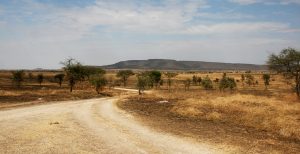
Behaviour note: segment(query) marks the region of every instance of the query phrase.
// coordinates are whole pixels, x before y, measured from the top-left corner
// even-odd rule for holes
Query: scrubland
[[[170,93],[165,85],[141,96],[131,96],[124,100],[119,102],[119,106],[124,109],[137,114],[145,119],[141,121],[148,121],[155,120],[158,124],[161,118],[160,126],[151,122],[151,125],[156,125],[160,128],[167,129],[176,133],[181,132],[177,130],[190,132],[187,136],[195,136],[200,135],[203,139],[203,133],[209,134],[215,132],[223,138],[228,138],[228,132],[233,131],[235,135],[241,135],[246,137],[243,139],[234,139],[237,145],[242,144],[241,140],[250,141],[249,145],[253,146],[257,146],[263,149],[269,149],[265,151],[256,151],[253,153],[276,152],[281,153],[285,151],[288,153],[296,153],[300,151],[300,102],[289,83],[279,75],[271,75],[270,85],[266,88],[262,79],[262,73],[251,73],[259,83],[251,86],[241,82],[241,73],[228,73],[228,76],[233,77],[238,80],[236,89],[221,91],[218,88],[218,83],[214,82],[214,88],[211,90],[204,90],[201,86],[192,84],[189,90],[185,90],[182,81],[195,75],[194,73],[180,73],[173,81],[172,87]],[[212,80],[222,77],[222,73],[198,73],[197,76],[204,77],[208,75]],[[207,128],[200,128],[196,125],[207,125]],[[166,120],[172,120],[167,127],[165,123]],[[202,131],[193,131],[194,128]],[[226,142],[222,138],[220,142]],[[219,127],[216,131],[215,127]],[[262,138],[263,142],[259,142]],[[234,134],[229,133],[230,136]]]

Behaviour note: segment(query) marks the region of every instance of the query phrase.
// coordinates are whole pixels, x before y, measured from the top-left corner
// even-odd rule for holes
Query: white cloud
[[[113,1],[97,1],[95,5],[88,6],[83,8],[76,7],[70,8],[57,8],[29,0],[25,9],[30,11],[39,10],[46,10],[48,14],[38,15],[33,14],[31,19],[38,22],[38,24],[20,27],[16,27],[14,30],[26,37],[26,40],[33,41],[45,42],[58,41],[68,41],[77,40],[90,35],[94,35],[94,28],[101,26],[107,31],[114,32],[123,32],[149,34],[170,34],[193,35],[217,35],[227,33],[239,33],[243,34],[248,33],[277,32],[296,32],[300,30],[296,29],[291,29],[288,24],[272,22],[224,22],[220,23],[212,22],[205,22],[209,17],[209,20],[216,19],[226,19],[253,18],[253,16],[231,12],[222,14],[218,13],[205,13],[202,9],[209,7],[204,0],[196,1],[175,1],[172,0],[168,1],[163,1],[162,5],[154,6],[148,3],[128,1],[117,2]],[[195,18],[200,18],[199,22],[195,22]]]
[[[198,25],[192,26],[188,28],[184,31],[184,33],[191,34],[214,34],[233,33],[242,33],[240,34],[247,33],[251,33],[270,32],[274,31],[277,32],[285,31],[289,30],[289,26],[287,24],[268,22],[247,22],[245,23],[221,23],[209,25]]]
[[[9,11],[13,13],[16,12],[11,19],[19,20],[15,23],[10,23],[10,21],[0,21],[0,29],[11,34],[10,37],[1,36],[0,47],[3,51],[0,57],[0,68],[17,67],[43,67],[54,68],[59,67],[58,62],[66,57],[71,56],[80,60],[87,64],[99,65],[113,63],[119,60],[156,58],[169,58],[185,60],[198,60],[255,63],[262,63],[267,54],[266,50],[278,51],[282,48],[299,44],[299,36],[294,36],[300,32],[298,28],[293,28],[287,23],[255,21],[255,17],[245,14],[240,14],[235,12],[213,13],[209,13],[204,10],[210,6],[203,0],[197,1],[180,1],[168,0],[164,1],[159,5],[154,5],[147,3],[150,1],[98,1],[93,5],[82,7],[70,7],[62,8],[40,3],[30,0],[19,13],[17,9]],[[23,17],[30,18],[30,23],[27,21],[22,21]],[[249,4],[255,1],[242,2],[243,4]],[[20,55],[16,60],[12,61],[16,55]],[[19,61],[20,65],[15,64],[15,61]],[[247,22],[243,19],[252,19]],[[22,58],[27,56],[33,58]],[[284,2],[291,3],[289,0]],[[18,18],[17,15],[23,15]],[[122,38],[122,35],[127,35]]]

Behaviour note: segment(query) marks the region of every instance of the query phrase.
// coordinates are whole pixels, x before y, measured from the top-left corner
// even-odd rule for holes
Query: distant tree
[[[83,72],[83,77],[87,78],[89,81],[90,76],[95,75],[105,74],[106,73],[105,70],[104,70],[101,68],[96,67],[92,66],[81,66],[83,67],[83,71],[82,74]]]
[[[32,73],[30,71],[28,74],[28,78],[31,82],[34,78],[34,77]]]
[[[160,86],[163,86],[164,84],[164,80],[162,78],[159,83]]]
[[[219,83],[219,89],[222,90],[228,89],[233,90],[237,86],[234,78],[227,77],[226,73],[225,72],[222,78]]]
[[[44,75],[42,73],[37,75],[37,80],[40,85],[40,87],[44,79]]]
[[[12,74],[12,79],[13,83],[17,86],[16,87],[20,88],[22,84],[22,83],[24,80],[24,76],[25,74],[23,70],[16,70],[18,71],[13,71]]]
[[[62,68],[64,69],[66,76],[66,78],[69,83],[70,88],[70,92],[74,91],[73,90],[74,85],[75,87],[76,82],[82,80],[83,77],[84,79],[84,67],[81,65],[82,64],[74,59],[70,58],[65,61],[60,63],[65,66]]]
[[[199,77],[197,79],[198,84],[201,85],[202,79],[203,78]]]
[[[164,74],[167,78],[168,87],[169,93],[171,89],[170,90],[172,82],[172,78],[176,77],[178,75],[179,74],[171,72],[167,72]]]
[[[202,87],[207,90],[212,89],[213,89],[213,84],[211,80],[207,75],[203,80],[202,78],[201,85]]]
[[[94,86],[97,93],[100,94],[100,93],[106,85],[107,83],[107,81],[103,74],[96,74],[98,75],[94,75],[90,77],[90,83]]]
[[[250,85],[248,86],[254,85],[254,76],[248,73],[245,75],[245,80],[246,84]]]
[[[217,78],[213,81],[216,83],[217,83],[221,80],[218,78]]]
[[[109,76],[107,82],[109,89],[113,88],[115,86],[113,76]]]
[[[185,90],[189,90],[191,82],[191,78],[190,80],[189,78],[184,81]]]
[[[141,95],[146,88],[146,87],[148,84],[147,82],[149,81],[149,77],[148,75],[150,74],[146,73],[139,73],[141,74],[137,74],[137,86],[139,95]]]
[[[243,73],[241,76],[241,81],[244,87],[245,75]]]
[[[121,79],[121,80],[123,83],[124,87],[126,87],[128,78],[133,75],[134,75],[133,71],[131,70],[122,70],[118,72],[116,76]]]
[[[159,85],[160,79],[161,81],[161,76],[162,76],[161,72],[154,70],[155,71],[150,71],[149,74],[149,78],[151,86],[153,87],[153,85],[157,88]]]
[[[198,81],[198,77],[195,75],[193,75],[192,80],[193,84],[196,85],[197,85]]]
[[[278,55],[274,54],[270,55],[270,56],[267,63],[270,69],[275,71],[283,75],[286,79],[290,80],[293,79],[294,81],[294,85],[297,96],[300,97],[300,51],[295,50],[297,49],[290,48],[286,48],[288,49],[283,49]]]
[[[65,75],[66,74],[61,73],[57,74],[54,76],[54,78],[58,83],[61,88],[61,86],[64,79]]]

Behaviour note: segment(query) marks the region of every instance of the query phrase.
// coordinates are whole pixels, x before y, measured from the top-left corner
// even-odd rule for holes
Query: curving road
[[[186,139],[171,135],[155,131],[145,126],[138,122],[129,114],[118,109],[115,104],[116,98],[103,98],[101,99],[96,99],[77,101],[71,101],[60,103],[28,107],[4,111],[0,111],[0,153],[223,153],[215,147],[208,145],[196,142],[191,139]]]

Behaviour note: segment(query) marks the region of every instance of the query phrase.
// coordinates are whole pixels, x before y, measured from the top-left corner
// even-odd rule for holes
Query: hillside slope
[[[214,62],[192,61],[180,61],[164,59],[149,59],[147,60],[134,60],[122,61],[111,65],[101,66],[102,68],[109,69],[149,69],[170,70],[265,70],[268,68],[264,65],[247,64],[235,63],[222,63]]]

